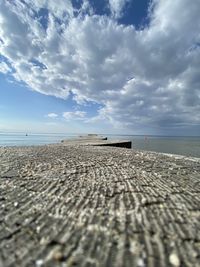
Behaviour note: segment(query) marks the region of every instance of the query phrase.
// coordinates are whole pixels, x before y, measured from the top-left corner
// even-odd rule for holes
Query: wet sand
[[[164,267],[173,266],[200,266],[200,160],[196,159],[148,152],[137,151],[123,148],[99,147],[72,145],[62,146],[64,145],[52,145],[29,147],[13,147],[0,148],[0,266],[21,266],[109,266],[129,266],[133,267],[156,266]]]

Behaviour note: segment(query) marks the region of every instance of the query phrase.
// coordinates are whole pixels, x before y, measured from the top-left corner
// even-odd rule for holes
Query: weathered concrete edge
[[[130,141],[122,141],[120,142],[110,142],[104,143],[90,144],[93,146],[105,146],[118,147],[131,149],[132,147],[132,142]]]
[[[92,139],[80,139],[74,140],[75,139],[71,140],[67,140],[61,141],[62,145],[74,145],[91,146],[105,146],[118,147],[131,149],[132,147],[132,141],[128,140],[108,140],[110,141],[103,139],[105,140],[100,140],[96,139],[92,140]]]

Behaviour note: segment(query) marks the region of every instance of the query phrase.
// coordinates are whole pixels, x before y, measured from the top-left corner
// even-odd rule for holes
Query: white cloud
[[[83,104],[84,100],[99,102],[103,107],[99,112],[98,119],[106,120],[115,125],[121,125],[135,131],[136,128],[151,127],[156,131],[160,128],[189,126],[189,128],[200,124],[200,104],[200,77],[199,73],[200,65],[200,26],[199,5],[198,1],[182,0],[153,0],[150,16],[150,23],[148,27],[142,30],[136,30],[134,26],[120,25],[113,19],[120,16],[126,1],[110,1],[113,17],[98,16],[87,10],[91,9],[88,2],[79,10],[75,10],[70,1],[60,0],[59,5],[55,5],[53,1],[40,0],[34,1],[28,0],[24,2],[16,0],[14,5],[11,1],[1,0],[0,17],[0,32],[1,40],[0,53],[6,58],[14,70],[14,77],[19,81],[23,81],[31,88],[44,94],[65,98],[72,92],[76,101]],[[38,14],[42,7],[48,10],[47,15],[46,26]],[[83,116],[66,113],[66,119]]]
[[[58,117],[59,116],[55,113],[50,113],[46,115],[48,116],[47,117],[54,119]]]
[[[0,62],[0,72],[4,73],[5,74],[9,72],[11,72],[11,68],[4,62]]]
[[[109,0],[110,9],[113,17],[118,18],[122,16],[124,7],[125,7],[125,4],[131,0]]]
[[[85,119],[87,113],[83,111],[76,111],[72,112],[74,111],[71,112],[67,111],[69,112],[65,112],[64,111],[63,116],[66,120],[81,120]]]

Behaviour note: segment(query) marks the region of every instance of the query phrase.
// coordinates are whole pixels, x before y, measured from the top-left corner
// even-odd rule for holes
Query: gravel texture
[[[45,266],[49,267],[78,266],[90,267],[97,266],[118,267],[122,266],[139,267],[151,266],[168,267],[182,267],[187,266],[200,267],[200,160],[148,152],[136,151],[128,149],[106,147],[47,145],[49,146],[0,148],[0,267]]]

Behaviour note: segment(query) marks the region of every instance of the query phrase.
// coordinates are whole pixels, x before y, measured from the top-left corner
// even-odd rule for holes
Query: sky
[[[11,131],[61,133],[98,133],[160,135],[200,135],[200,4],[199,0],[81,0],[0,0],[0,132]]]

